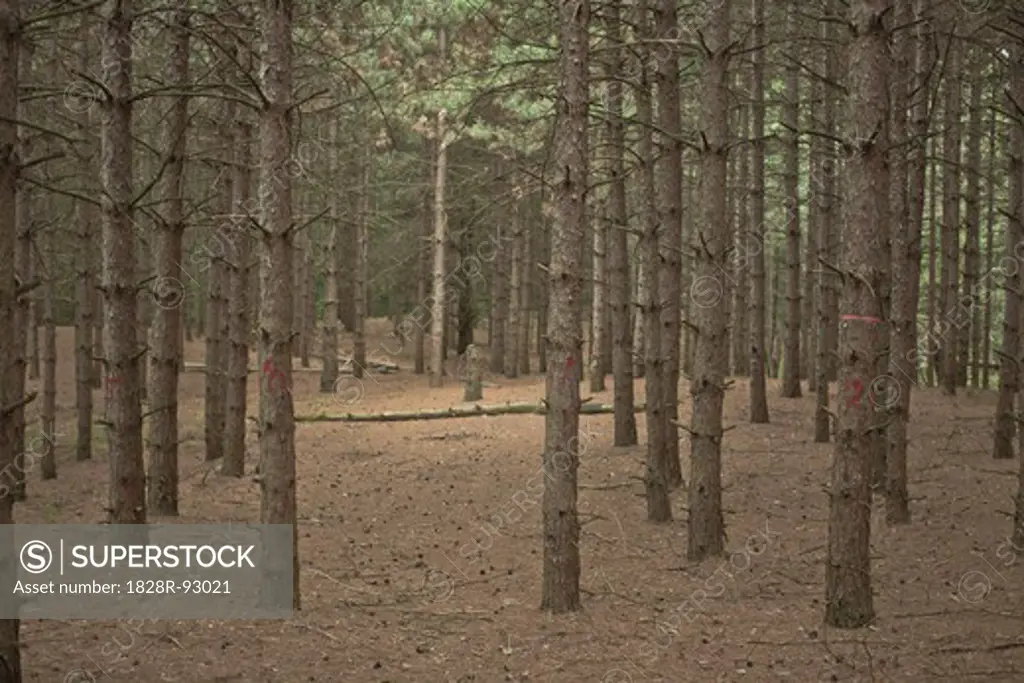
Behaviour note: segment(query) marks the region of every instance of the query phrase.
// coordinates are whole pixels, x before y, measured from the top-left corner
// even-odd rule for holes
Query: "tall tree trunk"
[[[292,76],[292,0],[271,0],[263,5],[261,88],[266,97],[260,113],[260,186],[261,222],[265,231],[262,236],[260,319],[260,452],[261,524],[290,524],[293,529],[293,608],[300,608],[300,581],[297,524],[297,494],[294,409],[292,395],[292,298],[289,290],[293,282],[293,243],[291,178],[287,171],[291,148]]]
[[[180,271],[184,230],[184,171],[188,125],[188,98],[184,95],[176,98],[167,121],[165,147],[168,157],[163,176],[163,193],[166,204],[166,215],[158,227],[155,261],[156,278],[154,290],[157,305],[151,330],[150,373],[151,388],[149,392],[151,420],[148,438],[149,463],[147,501],[151,514],[162,516],[176,516],[178,512],[178,410],[179,344],[182,308],[185,295],[184,275]],[[173,18],[173,35],[167,70],[168,82],[185,91],[189,86],[189,10],[186,2],[179,2]]]
[[[591,393],[601,392],[606,389],[603,359],[609,340],[606,335],[606,319],[609,315],[608,298],[608,271],[607,248],[608,227],[607,223],[608,201],[603,197],[598,200],[599,208],[594,212],[596,216],[593,222],[592,265],[592,305],[591,314],[593,322],[592,329],[591,355],[589,361],[589,388]]]
[[[939,300],[937,275],[940,255],[938,251],[937,235],[938,231],[936,206],[937,202],[937,163],[927,163],[929,210],[928,214],[929,240],[928,285],[926,306],[927,326],[927,337],[926,381],[929,387],[936,386],[938,371],[937,365],[938,357],[938,347],[933,347],[939,340],[936,328],[937,310]],[[932,140],[927,143],[928,153],[926,158],[934,158],[936,143]]]
[[[1011,143],[1008,147],[1010,162],[1010,203],[1008,214],[1010,223],[1009,227],[1013,245],[1018,247],[1024,238],[1024,114],[1024,40],[1018,39],[1014,45],[1010,64],[1010,90],[1006,110],[1013,112],[1012,123]],[[1024,455],[1021,456],[1011,542],[1016,549],[1024,546]],[[1007,373],[1012,371],[1009,365],[1015,355],[1010,358],[1003,356],[1003,382],[1007,380]],[[1011,285],[1019,288],[1021,281],[1020,268],[1016,268]],[[1024,13],[1017,9],[1013,14],[1018,24],[1024,23]],[[997,412],[997,440],[1000,420],[1010,417]],[[1012,292],[1007,289],[1007,317],[1009,317],[1009,302]],[[1012,456],[1012,445],[1006,449]],[[1003,394],[1001,390],[1000,401],[1002,405]],[[1015,337],[1018,330],[1012,330]]]
[[[424,156],[428,170],[423,196],[421,238],[418,244],[417,273],[417,288],[416,301],[418,305],[426,301],[428,290],[428,282],[430,275],[431,256],[432,212],[432,191],[434,168],[434,156],[430,139],[426,138],[424,144]],[[414,374],[424,374],[426,370],[425,345],[425,331],[423,325],[417,320],[414,335]],[[488,342],[493,349],[493,337],[489,335]]]
[[[497,249],[495,255],[492,266],[491,295],[491,306],[490,311],[492,332],[492,336],[489,340],[490,349],[489,362],[490,373],[499,374],[504,372],[507,352],[507,343],[506,328],[508,320],[510,304],[510,297],[507,268],[508,264],[507,249]],[[499,239],[501,239],[502,223],[498,223]]]
[[[521,228],[523,233],[521,247],[522,251],[521,260],[520,283],[520,321],[517,344],[519,368],[519,373],[524,376],[530,374],[530,361],[529,346],[531,326],[530,322],[532,302],[532,280],[531,273],[533,264],[532,248],[532,234],[525,222]],[[472,281],[467,283],[466,291],[471,292]],[[471,303],[471,297],[467,297]],[[470,304],[469,310],[473,310]]]
[[[751,224],[756,227],[750,234],[748,250],[751,256],[751,276],[752,282],[751,303],[749,419],[751,423],[769,423],[766,386],[766,291],[765,254],[767,243],[765,232],[762,227],[765,223],[765,111],[764,88],[765,51],[763,47],[754,54],[752,124],[752,182],[750,191],[751,213]],[[764,0],[752,0],[754,20],[753,43],[759,47],[765,44]]]
[[[864,396],[874,376],[881,347],[881,328],[884,324],[881,298],[883,271],[881,252],[885,248],[882,204],[887,202],[888,186],[883,182],[887,141],[889,50],[885,17],[891,7],[891,0],[851,0],[849,16],[853,37],[848,52],[849,93],[847,106],[851,121],[857,124],[847,149],[846,189],[844,196],[847,229],[842,270],[857,275],[843,279],[841,304],[840,355],[841,362],[836,439],[830,490],[829,534],[826,567],[825,623],[836,628],[859,628],[874,618],[870,571],[871,455],[874,439],[870,433],[876,418],[870,397]]]
[[[336,191],[331,193],[329,204],[329,218],[330,230],[327,247],[326,262],[324,310],[321,332],[321,346],[322,366],[319,389],[321,393],[331,393],[338,380],[338,353],[340,332],[339,289],[339,252],[341,248],[341,229],[340,194]],[[330,128],[328,183],[338,188],[341,184],[338,142],[340,137],[341,118],[334,121]],[[417,354],[417,372],[423,372],[419,365],[423,358]],[[421,295],[417,301],[424,300]]]
[[[818,328],[818,340],[815,362],[816,386],[815,443],[828,443],[831,437],[832,423],[830,411],[829,384],[836,366],[835,357],[837,338],[837,278],[821,262],[835,264],[838,251],[838,231],[835,226],[837,215],[837,172],[839,161],[836,147],[832,139],[816,136],[811,142],[813,162],[811,168],[812,200],[817,207],[817,246],[819,295],[817,300]],[[826,83],[823,88],[822,117],[822,131],[835,136],[836,126],[836,94],[832,83],[836,82],[838,67],[837,51],[835,47],[835,28],[831,22],[822,22],[819,29],[825,48]]]
[[[447,236],[447,219],[445,207],[445,184],[447,172],[447,112],[442,109],[437,114],[435,179],[432,290],[430,387],[440,387],[443,382],[445,303],[446,288],[445,275],[445,256]],[[442,28],[442,44],[444,32]]]
[[[725,534],[722,504],[721,457],[723,407],[728,363],[728,334],[725,313],[713,299],[701,301],[704,287],[712,287],[712,294],[721,294],[713,285],[725,270],[729,247],[726,200],[727,164],[729,139],[728,120],[729,95],[728,80],[730,0],[722,0],[708,17],[703,41],[705,48],[701,105],[701,195],[702,219],[694,242],[702,246],[693,250],[695,257],[694,302],[697,308],[693,317],[696,330],[695,362],[691,381],[692,411],[690,428],[691,446],[691,479],[688,503],[688,558],[694,562],[724,552]]]
[[[229,325],[226,398],[225,402],[224,452],[221,467],[221,475],[239,477],[244,475],[249,350],[252,321],[250,314],[250,293],[249,283],[252,266],[252,238],[243,226],[252,212],[251,185],[251,169],[252,125],[245,121],[238,121],[234,135],[233,166],[231,180],[232,218],[235,222],[233,263],[229,275],[230,300],[228,309]],[[331,355],[337,373],[337,343]],[[337,326],[337,309],[335,305],[335,323]]]
[[[25,297],[27,342],[26,357],[27,378],[31,380],[38,380],[40,376],[40,346],[39,333],[40,295],[38,287]],[[28,269],[26,282],[36,282],[40,279],[39,246],[33,244],[27,265]]]
[[[988,152],[986,179],[987,202],[986,217],[986,259],[985,274],[992,273],[995,252],[994,241],[995,211],[995,199],[997,183],[996,176],[996,140],[997,110],[993,107],[990,114],[988,137]],[[984,308],[982,361],[983,365],[982,388],[988,390],[990,386],[991,374],[993,302],[997,285],[993,278],[986,277],[986,286]]]
[[[800,257],[799,168],[799,126],[800,82],[798,61],[789,61],[785,70],[785,93],[782,106],[783,141],[783,204],[786,214],[787,255],[786,314],[786,333],[782,385],[782,397],[795,398],[802,395],[800,380],[801,361],[800,336],[801,322]],[[789,0],[787,7],[787,33],[794,42],[798,37],[798,0]]]
[[[41,423],[43,439],[45,443],[40,463],[41,477],[45,480],[57,478],[57,466],[55,454],[56,412],[56,372],[57,362],[56,339],[56,321],[57,253],[54,247],[55,227],[51,226],[43,230],[41,256],[45,257],[44,273],[45,283],[43,305],[42,381],[43,387],[43,397],[41,413]]]
[[[78,200],[75,204],[76,247],[75,254],[75,374],[76,440],[75,457],[77,461],[89,460],[92,454],[93,388],[94,377],[93,344],[95,282],[95,274],[93,254],[95,239],[95,219],[96,213],[93,204]],[[78,36],[78,69],[85,74],[91,67],[90,48],[94,39],[90,33],[91,23],[88,13],[83,13]],[[77,166],[82,179],[94,179],[97,170],[92,163],[94,145],[91,136],[87,136],[85,145],[89,151],[79,157]],[[90,113],[94,108],[90,106],[79,114],[80,129],[84,134],[92,125]]]
[[[982,77],[982,56],[977,49],[971,54],[968,79],[970,91],[970,103],[965,173],[967,177],[966,191],[964,195],[965,221],[967,225],[964,265],[964,295],[969,307],[969,320],[962,320],[960,343],[960,375],[965,380],[970,367],[971,386],[978,388],[980,384],[981,362],[980,356],[981,340],[981,320],[982,310],[978,288],[980,273],[980,234],[981,212],[980,184],[982,123],[982,92],[985,86]]]
[[[366,339],[365,328],[368,315],[367,283],[368,261],[368,238],[371,221],[372,198],[376,188],[375,176],[376,172],[371,144],[362,164],[362,189],[359,214],[356,223],[356,246],[354,280],[353,284],[355,303],[353,338],[353,378],[360,379],[364,376],[366,365]]]
[[[942,145],[943,170],[942,225],[942,263],[941,278],[942,300],[941,311],[943,328],[947,322],[954,322],[958,300],[960,204],[960,175],[959,168],[961,148],[960,126],[961,104],[960,55],[961,47],[951,25],[948,34],[948,42],[945,89],[945,98]],[[945,395],[955,395],[958,376],[957,330],[955,325],[942,336],[942,390]]]
[[[610,152],[609,168],[610,179],[608,213],[609,225],[609,295],[613,331],[614,427],[613,442],[615,446],[632,446],[637,444],[637,428],[634,410],[634,392],[632,360],[631,295],[628,247],[625,160],[625,130],[622,116],[623,102],[622,84],[617,80],[624,69],[623,64],[625,57],[622,46],[621,0],[613,0],[608,6],[605,15],[607,29],[614,51],[607,59],[606,66],[608,104],[605,124]]]
[[[896,78],[892,96],[892,131],[894,150],[890,165],[892,172],[891,194],[892,240],[892,323],[890,363],[885,387],[884,406],[889,412],[886,494],[886,518],[889,525],[910,523],[907,471],[907,431],[912,389],[916,383],[917,345],[916,326],[920,281],[921,233],[923,222],[925,145],[928,122],[928,90],[924,74],[926,54],[925,50],[924,23],[915,26],[916,36],[900,32],[895,33],[894,73],[914,73],[911,79]],[[914,0],[897,0],[893,25],[906,26],[915,21]],[[917,0],[919,16],[923,0]],[[908,109],[912,117],[908,131]],[[907,148],[908,133],[911,145]]]
[[[519,329],[521,324],[522,306],[521,294],[522,264],[523,226],[520,216],[519,200],[515,199],[516,203],[513,207],[513,231],[511,248],[508,317],[505,335],[505,351],[504,376],[509,379],[514,379],[518,377],[518,355]]]
[[[588,175],[588,42],[590,15],[590,0],[565,0],[560,6],[559,96],[556,100],[558,126],[554,139],[555,176],[553,201],[555,216],[552,231],[549,288],[550,316],[547,336],[550,359],[547,375],[546,400],[551,409],[545,414],[544,487],[542,506],[544,545],[541,608],[557,614],[580,609],[580,557],[578,544],[580,531],[577,504],[578,439],[582,353],[580,302],[583,289],[583,265]]]
[[[17,341],[16,368],[14,376],[16,397],[26,396],[26,372],[28,364],[30,335],[28,330],[34,326],[31,303],[36,295],[33,280],[33,233],[36,204],[36,188],[23,182],[19,188],[16,200],[17,224],[17,239],[14,266],[22,292],[17,298],[16,322],[12,330]],[[14,409],[14,441],[16,457],[14,492],[15,499],[19,501],[26,500],[27,468],[25,461],[25,435],[26,431],[25,404],[20,401]],[[19,81],[27,83],[31,78],[31,63],[32,49],[30,41],[21,41],[19,47],[21,54],[18,62]],[[31,157],[32,152],[31,135],[27,126],[19,130],[19,154],[23,159]],[[19,116],[24,116],[24,108],[19,106]]]
[[[664,317],[661,310],[663,305],[660,249],[660,223],[657,208],[655,155],[653,129],[653,106],[651,96],[650,42],[652,38],[650,12],[647,0],[639,0],[635,7],[636,42],[641,44],[637,60],[637,81],[634,93],[640,130],[638,150],[641,236],[639,246],[642,290],[645,296],[640,302],[645,341],[644,350],[647,448],[646,453],[645,486],[648,520],[665,523],[672,519],[667,468],[668,464],[665,454],[667,434],[664,419],[666,393],[663,384],[667,380],[661,342]]]
[[[20,32],[19,0],[0,0],[0,92],[5,93],[0,99],[0,263],[11,264],[15,261],[17,225],[16,205],[18,168],[17,99],[13,94],[18,92],[18,76]],[[4,672],[4,683],[22,683],[22,672],[20,646],[20,619],[0,619],[0,671]],[[13,375],[17,368],[14,335],[7,333],[0,336],[0,405],[10,406],[24,398],[17,393]],[[12,330],[16,324],[17,286],[13,268],[0,268],[0,330]],[[16,464],[15,457],[19,452],[14,441],[14,412],[0,411],[0,471],[8,472]],[[13,524],[14,495],[9,481],[4,481],[0,487],[0,524]],[[16,550],[13,545],[3,548],[4,563],[11,562]],[[14,576],[5,570],[5,581]]]
[[[812,188],[807,191],[806,230],[801,321],[801,376],[806,378],[808,391],[817,393],[818,384],[817,361],[819,331],[813,323],[820,308],[817,304],[821,297],[821,272],[823,268],[817,261],[819,255],[818,242],[820,235],[820,203],[813,195]],[[824,86],[821,80],[815,77],[811,79],[806,127],[815,131],[819,130],[818,123]],[[816,168],[820,173],[822,140],[817,136],[810,140],[810,148],[808,154],[808,164],[809,174],[813,175]]]
[[[632,332],[634,351],[634,362],[633,377],[638,378],[644,378],[646,374],[646,367],[645,363],[647,344],[643,314],[635,314],[633,318],[633,328]],[[647,280],[644,270],[643,258],[636,258],[636,296],[635,301],[642,303],[648,300]],[[638,241],[636,251],[641,251],[642,247]]]
[[[682,125],[680,109],[680,81],[678,59],[678,15],[677,0],[656,0],[653,6],[655,39],[653,54],[656,60],[654,79],[657,95],[657,133],[655,139],[658,154],[656,161],[657,202],[662,266],[659,270],[660,296],[663,302],[660,312],[662,321],[661,352],[664,362],[664,381],[665,403],[662,417],[665,434],[665,466],[668,485],[675,489],[683,484],[679,447],[675,424],[679,418],[678,413],[680,369],[680,329],[682,218]]]
[[[1019,390],[1020,374],[1018,368],[1020,337],[1021,286],[1024,281],[1020,268],[1015,268],[1005,276],[1005,306],[1002,339],[999,394],[996,408],[993,457],[999,459],[1008,459],[1014,456],[1014,436],[1018,428],[1014,408],[1014,400]],[[1018,249],[1024,247],[1024,120],[1018,112],[1010,125],[1011,140],[1006,149],[1008,161],[1007,173],[1009,190],[1005,249],[1007,261],[1013,262]],[[1024,47],[1019,43],[1014,45],[1014,53],[1011,65],[1011,89],[1006,103],[1007,111],[1016,111],[1024,105]],[[1020,497],[1016,513],[1021,514]]]
[[[230,255],[224,247],[221,230],[218,225],[218,231],[210,233],[209,242],[217,244],[219,254],[210,254],[208,267],[205,348],[205,379],[204,410],[205,460],[210,461],[220,460],[223,456],[226,400],[226,365],[228,358],[228,345],[225,332],[228,324],[227,304],[228,272],[226,261]],[[225,140],[228,158],[222,161],[222,171],[218,179],[217,193],[220,198],[220,216],[227,216],[231,211],[230,156],[232,152],[233,127],[236,108],[235,103],[226,101],[220,125],[220,137]],[[292,297],[295,290],[294,286],[288,286],[285,291]]]
[[[749,186],[750,180],[749,145],[744,145],[737,149],[737,186],[735,191],[736,211],[735,251],[736,259],[733,270],[736,279],[733,310],[734,319],[731,332],[733,374],[741,377],[750,375],[750,356],[747,348],[750,332],[749,298],[750,282],[749,274],[750,238],[749,232],[751,227],[749,205],[750,190]],[[750,140],[750,109],[745,101],[740,105],[739,132],[742,140]],[[746,80],[746,76],[741,73],[738,79],[742,88]]]
[[[109,94],[103,102],[102,144],[103,268],[105,375],[110,399],[106,416],[109,436],[110,488],[109,522],[121,524],[145,524],[146,506],[140,380],[137,334],[137,280],[134,267],[135,247],[132,171],[132,83],[131,32],[135,9],[131,0],[107,0],[104,21],[103,58],[103,82]]]

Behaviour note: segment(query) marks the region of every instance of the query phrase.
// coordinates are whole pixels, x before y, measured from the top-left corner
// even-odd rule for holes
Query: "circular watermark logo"
[[[629,673],[622,669],[612,669],[605,673],[600,683],[633,683],[632,677]]]
[[[722,283],[716,277],[704,275],[695,279],[690,288],[690,295],[693,302],[700,308],[710,308],[716,306],[722,301],[724,290]]]
[[[959,5],[963,11],[973,14],[981,13],[987,11],[991,6],[991,0],[958,0]]]
[[[100,91],[93,85],[83,80],[77,80],[70,83],[65,89],[63,95],[63,101],[66,108],[73,114],[82,114],[88,111],[96,104]]]
[[[364,384],[361,380],[349,375],[343,375],[336,380],[333,387],[333,394],[335,401],[345,406],[351,406],[360,402],[365,394],[365,389]]]
[[[968,603],[973,604],[980,602],[985,599],[992,589],[992,584],[987,575],[980,571],[976,570],[971,570],[964,574],[959,581],[957,588],[957,599],[962,599]]]
[[[175,278],[161,276],[154,281],[153,290],[153,294],[158,306],[163,309],[168,310],[179,307],[184,300],[185,296],[185,287],[183,283]]]
[[[45,542],[37,540],[32,540],[23,545],[20,554],[20,561],[23,568],[28,572],[32,574],[40,574],[48,570],[52,564],[53,558],[53,553],[49,546]]]
[[[869,398],[876,409],[886,410],[894,407],[898,405],[902,396],[902,391],[900,386],[898,380],[890,375],[882,375],[874,378],[869,386]]]
[[[85,669],[77,668],[68,671],[62,680],[62,683],[96,683],[98,680],[96,676]]]

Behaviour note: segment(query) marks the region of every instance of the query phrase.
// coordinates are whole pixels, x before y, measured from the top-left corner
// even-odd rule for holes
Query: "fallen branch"
[[[542,415],[547,412],[546,403],[510,402],[505,404],[487,405],[474,404],[470,406],[406,411],[386,411],[366,413],[350,413],[334,415],[325,414],[299,415],[295,417],[295,422],[390,422],[428,420],[518,414],[531,414]],[[583,403],[580,409],[580,414],[614,414],[614,406],[610,404],[595,404]],[[644,405],[634,406],[634,412],[644,412]]]

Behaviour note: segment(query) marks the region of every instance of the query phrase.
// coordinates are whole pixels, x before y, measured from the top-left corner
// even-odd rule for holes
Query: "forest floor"
[[[727,395],[723,470],[728,556],[693,566],[686,559],[685,495],[673,494],[674,522],[660,527],[647,522],[642,494],[643,447],[613,448],[611,415],[583,416],[580,491],[583,611],[566,617],[540,612],[541,547],[538,473],[544,424],[542,416],[522,415],[379,424],[314,423],[297,425],[302,610],[292,619],[275,621],[160,621],[130,634],[118,622],[30,621],[23,624],[25,679],[31,682],[338,683],[513,681],[623,683],[743,681],[1024,681],[1024,571],[1008,543],[1018,462],[991,459],[994,391],[944,397],[936,390],[915,391],[909,463],[913,524],[887,529],[879,500],[872,519],[872,572],[877,620],[871,628],[851,632],[822,628],[827,510],[826,492],[832,445],[812,443],[814,395],[781,400],[777,383],[769,386],[770,425],[747,423],[747,387],[741,379]],[[252,434],[245,479],[222,479],[203,458],[203,375],[194,372],[181,375],[181,523],[258,522],[260,500],[251,472],[258,452]],[[107,492],[106,437],[98,427],[93,462],[76,463],[67,436],[59,441],[59,479],[45,483],[32,473],[28,501],[15,509],[21,523],[91,523],[103,521]],[[318,393],[318,373],[297,372],[294,390],[297,413],[442,407],[461,403],[462,389],[455,380],[435,390],[400,356],[401,372],[364,379],[365,394],[355,408]],[[72,331],[59,330],[58,433],[74,434]],[[490,376],[484,392],[485,403],[540,399],[545,389],[542,375],[510,381]],[[188,343],[187,361],[202,362],[202,342]],[[689,420],[689,385],[683,380],[680,415]],[[611,402],[611,385],[594,401]],[[475,540],[483,553],[465,557]],[[102,411],[102,390],[96,390],[97,412]],[[681,445],[685,474],[689,448]]]

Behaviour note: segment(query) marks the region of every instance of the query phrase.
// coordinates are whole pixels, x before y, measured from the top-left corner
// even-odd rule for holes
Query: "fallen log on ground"
[[[295,415],[295,422],[390,422],[447,419],[486,416],[496,416],[514,414],[533,414],[542,415],[546,413],[547,407],[546,403],[510,402],[504,404],[459,406],[437,409],[425,409],[409,411],[388,411],[361,413]],[[614,406],[610,404],[598,404],[582,403],[579,414],[614,414]],[[643,412],[645,408],[643,404],[634,406],[634,412]]]
[[[184,372],[198,372],[202,373],[206,371],[206,364],[189,363],[185,363],[182,370]],[[320,373],[322,368],[312,367],[306,368],[299,366],[293,366],[292,371],[294,373]],[[248,373],[258,372],[259,368],[253,367],[248,367]],[[350,373],[339,373],[342,374],[352,374]]]

